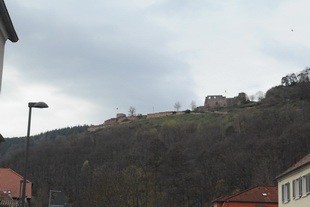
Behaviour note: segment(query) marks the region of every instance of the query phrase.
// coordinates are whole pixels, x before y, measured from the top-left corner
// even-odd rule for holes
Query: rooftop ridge
[[[302,158],[297,162],[290,167],[285,171],[276,177],[276,180],[279,179],[287,174],[292,172],[307,165],[308,164],[310,164],[310,153],[308,154]]]

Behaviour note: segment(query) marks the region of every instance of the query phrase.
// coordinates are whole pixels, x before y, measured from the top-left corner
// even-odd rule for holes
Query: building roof
[[[276,186],[256,186],[254,187],[246,190],[237,194],[231,196],[227,196],[221,197],[211,202],[233,202],[252,203],[278,203],[278,187]]]
[[[0,143],[5,141],[4,137],[0,134]]]
[[[13,198],[17,198],[21,196],[21,187],[23,179],[23,177],[11,169],[9,168],[0,168],[0,191],[10,191]],[[32,183],[28,180],[27,179],[26,190],[26,196],[27,198],[31,198],[32,196]]]
[[[276,179],[278,179],[290,173],[307,165],[310,164],[310,153],[304,157],[300,160],[285,171],[276,177]]]
[[[7,194],[2,191],[0,191],[0,200],[12,200]]]
[[[3,21],[6,31],[7,31],[8,39],[13,42],[17,42],[18,41],[18,37],[13,26],[12,22],[7,9],[5,5],[4,0],[0,0],[0,16],[2,21]]]

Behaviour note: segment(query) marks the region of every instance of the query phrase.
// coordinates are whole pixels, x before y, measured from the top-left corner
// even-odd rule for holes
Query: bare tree
[[[250,95],[249,98],[250,101],[255,101],[255,97],[256,99],[255,95]]]
[[[258,102],[261,102],[265,97],[265,96],[264,92],[260,91],[259,90],[256,94],[256,98]]]
[[[298,82],[302,83],[303,82],[309,82],[310,80],[310,68],[306,68],[306,69],[300,72],[297,76]]]
[[[282,77],[281,82],[282,85],[284,86],[288,86],[295,85],[297,83],[298,79],[295,73],[290,73],[292,74],[289,74],[284,77]]]
[[[136,111],[135,107],[130,106],[129,110],[128,113],[129,111],[129,116],[135,116]]]
[[[197,106],[196,105],[195,101],[191,101],[190,106],[192,111],[194,111]]]
[[[181,107],[181,105],[179,101],[174,104],[174,109],[175,107],[176,111],[180,111],[179,110]]]

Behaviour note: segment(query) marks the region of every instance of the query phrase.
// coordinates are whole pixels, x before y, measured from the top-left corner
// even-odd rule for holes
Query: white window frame
[[[302,185],[301,180],[302,182],[301,177],[298,178],[293,180],[293,199],[295,199],[295,200],[300,198],[301,196],[301,185],[302,187],[301,183]]]
[[[290,183],[288,182],[282,185],[282,203],[288,203],[290,200]]]
[[[293,199],[296,200],[300,198],[305,197],[309,194],[310,194],[310,173],[307,174],[302,176],[298,178],[293,180]]]
[[[301,189],[301,196],[303,197],[307,196],[307,175],[305,175],[301,177],[301,182],[302,180],[301,184],[302,182]]]
[[[309,172],[306,176],[306,193],[307,195],[310,194],[310,174]]]

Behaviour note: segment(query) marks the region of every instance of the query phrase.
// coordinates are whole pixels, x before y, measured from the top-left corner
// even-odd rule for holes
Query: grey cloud
[[[305,67],[309,64],[309,60],[310,48],[304,45],[300,44],[292,44],[284,42],[274,40],[272,41],[266,41],[266,43],[262,45],[261,50],[262,53],[280,62],[284,62],[288,63],[292,65]],[[299,68],[300,70],[303,68]]]
[[[193,94],[191,87],[194,83],[188,71],[189,67],[184,61],[176,59],[167,49],[168,42],[172,37],[163,29],[136,14],[125,14],[121,17],[108,23],[88,21],[90,25],[84,25],[79,22],[80,18],[78,15],[76,22],[72,22],[72,17],[68,18],[60,15],[52,17],[48,14],[40,13],[41,17],[31,15],[25,11],[19,15],[25,16],[23,26],[18,28],[21,38],[21,42],[15,55],[19,62],[20,68],[26,68],[22,72],[25,78],[60,88],[66,93],[75,96],[83,97],[88,100],[107,105],[123,105],[122,109],[132,104],[145,113],[152,107],[164,109],[164,105],[170,102],[172,107],[174,101],[181,101],[183,94]],[[127,22],[121,22],[127,16]]]

